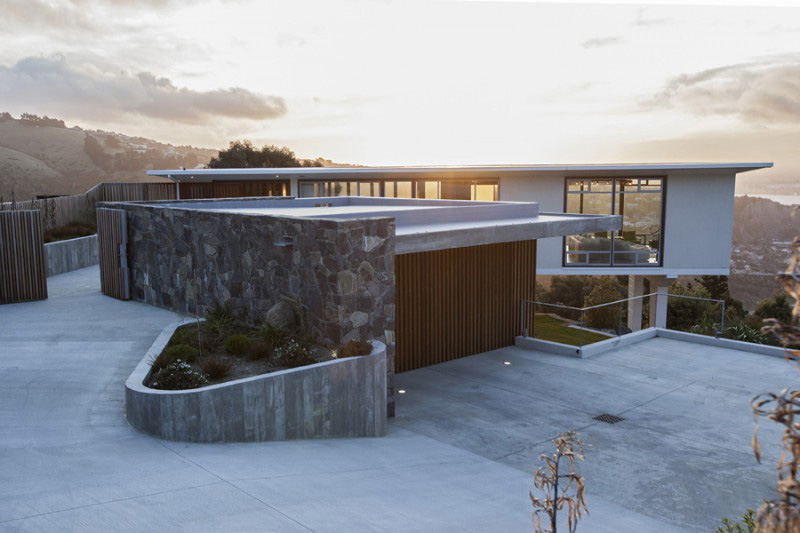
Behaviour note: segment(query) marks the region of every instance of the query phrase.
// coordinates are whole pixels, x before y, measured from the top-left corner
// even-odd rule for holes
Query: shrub
[[[365,341],[358,341],[352,340],[338,347],[336,351],[336,356],[340,358],[348,357],[369,355],[372,351],[372,344]]]
[[[196,388],[207,384],[209,380],[202,374],[192,369],[191,365],[179,359],[158,370],[152,378],[150,383],[150,387],[163,390],[179,390]]]
[[[300,342],[295,338],[291,338],[274,350],[274,357],[279,364],[290,368],[302,366],[315,363],[316,361],[311,355],[311,351],[306,344]]]
[[[770,298],[762,300],[758,303],[757,307],[753,314],[757,318],[762,320],[770,318],[774,318],[783,323],[790,323],[792,318],[792,308],[788,296],[785,292],[780,292],[775,294]]]
[[[206,321],[205,326],[209,334],[220,339],[227,337],[233,330],[235,326],[236,320],[230,304],[227,303],[223,306],[217,304],[206,311],[205,316]]]
[[[198,329],[196,324],[194,325],[190,325],[178,328],[174,333],[169,342],[168,346],[171,346],[183,344],[195,347],[198,345]]]
[[[265,323],[259,330],[259,334],[263,340],[271,344],[271,346],[276,348],[282,346],[289,338],[288,332],[282,328],[269,323]]]
[[[195,361],[198,355],[198,350],[192,346],[185,344],[178,344],[171,346],[169,346],[151,363],[152,371],[156,372],[179,360],[191,363]]]
[[[743,522],[737,522],[733,523],[726,517],[722,519],[722,525],[716,529],[716,533],[753,533],[755,530],[755,513],[752,509],[748,509],[746,513],[741,517]]]
[[[209,380],[217,380],[225,378],[230,373],[231,367],[230,363],[219,357],[212,357],[205,357],[200,363],[200,367]]]
[[[692,333],[710,336],[715,336],[719,330],[720,324],[707,314],[703,314],[699,323],[695,324],[690,328],[690,332]]]
[[[761,344],[777,344],[776,340],[768,337],[761,333],[761,331],[751,326],[743,321],[731,327],[726,329],[724,336],[730,339],[747,342]]]
[[[245,334],[236,334],[228,337],[225,342],[225,348],[226,352],[232,355],[242,355],[247,353],[250,349],[250,339]]]
[[[250,344],[250,358],[254,360],[259,360],[268,358],[272,356],[273,352],[273,345],[269,342],[265,340],[258,340]]]

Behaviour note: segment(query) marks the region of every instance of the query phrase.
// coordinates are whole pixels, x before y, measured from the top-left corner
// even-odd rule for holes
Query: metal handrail
[[[668,298],[672,297],[711,302],[719,303],[721,306],[721,315],[720,330],[716,332],[717,338],[725,329],[725,300],[668,293],[661,293],[655,292],[648,294],[630,297],[606,303],[581,308],[577,307],[525,299],[521,300],[520,307],[520,333],[527,333],[525,326],[525,304],[530,304],[554,307],[576,311],[583,313],[587,311],[599,308],[623,303],[638,299],[642,299],[662,295]]]

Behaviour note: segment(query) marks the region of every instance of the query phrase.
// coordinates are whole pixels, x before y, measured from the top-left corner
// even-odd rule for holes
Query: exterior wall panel
[[[535,279],[536,241],[531,240],[407,254],[396,256],[396,344],[395,367],[398,372],[410,370],[513,344],[520,327],[520,304],[523,299],[534,299]]]

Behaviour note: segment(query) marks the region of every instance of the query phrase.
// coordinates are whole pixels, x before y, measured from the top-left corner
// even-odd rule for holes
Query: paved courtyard
[[[780,359],[656,338],[584,361],[509,348],[399,375],[397,414],[386,438],[249,444],[196,445],[161,441],[136,432],[124,422],[124,381],[162,328],[179,316],[144,304],[114,300],[100,295],[96,266],[49,279],[49,301],[0,306],[0,531],[531,531],[529,491],[537,455],[550,450],[547,440],[559,431],[577,429],[592,448],[582,469],[587,479],[590,514],[579,532],[710,531],[722,516],[739,514],[771,494],[779,433],[767,423],[763,427],[765,465],[756,465],[750,449],[752,422],[748,402],[754,392],[780,389],[797,380],[796,372]],[[611,426],[592,420],[600,412],[623,416],[625,421]]]

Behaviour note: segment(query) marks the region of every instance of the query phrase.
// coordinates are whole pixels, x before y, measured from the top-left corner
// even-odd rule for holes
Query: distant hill
[[[219,150],[186,146],[175,146],[143,138],[96,130],[84,130],[78,127],[67,128],[63,121],[26,114],[17,119],[6,113],[0,113],[0,195],[8,199],[12,191],[17,199],[22,200],[45,194],[71,194],[84,192],[100,181],[158,181],[145,174],[146,170],[161,168],[193,167],[208,162]]]
[[[767,298],[779,290],[780,286],[774,275],[786,268],[788,262],[791,243],[794,237],[800,234],[800,213],[795,217],[791,216],[795,207],[780,204],[771,200],[755,197],[741,196],[734,199],[734,217],[731,270],[729,284],[732,296],[744,302],[746,308],[753,310],[759,300]]]

